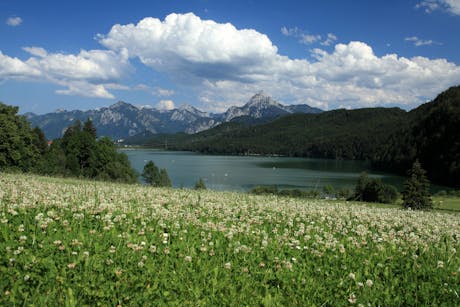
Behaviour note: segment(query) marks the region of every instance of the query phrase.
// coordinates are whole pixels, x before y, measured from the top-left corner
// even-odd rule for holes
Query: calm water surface
[[[122,152],[126,153],[133,167],[140,173],[147,162],[151,160],[160,168],[166,168],[174,187],[193,187],[198,178],[204,178],[207,188],[217,190],[225,190],[246,191],[258,185],[275,185],[281,188],[319,189],[326,185],[332,185],[335,189],[346,188],[354,188],[360,172],[367,171],[371,177],[381,178],[384,182],[393,184],[401,189],[404,178],[393,175],[371,171],[367,163],[360,161],[345,161],[318,159],[280,157],[245,156],[227,156],[205,155],[188,152],[178,152],[149,149],[123,149]]]

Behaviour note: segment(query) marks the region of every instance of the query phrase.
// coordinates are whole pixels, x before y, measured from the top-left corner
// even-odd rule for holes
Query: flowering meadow
[[[321,200],[307,200],[273,196],[258,196],[238,193],[155,188],[144,186],[0,173],[0,305],[74,306],[87,305],[120,306],[164,305],[197,306],[209,305],[266,306],[355,305],[360,306],[393,305],[460,305],[460,217],[459,213],[418,212],[353,203]]]

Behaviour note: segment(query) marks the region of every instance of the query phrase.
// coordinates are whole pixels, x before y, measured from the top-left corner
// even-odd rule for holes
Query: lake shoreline
[[[388,183],[396,185],[401,190],[404,181],[403,177],[375,170],[365,161],[304,158],[298,157],[289,157],[277,155],[220,155],[199,153],[188,151],[176,151],[140,146],[119,147],[119,152],[124,152],[128,157],[133,167],[141,174],[144,164],[151,160],[160,168],[166,169],[175,187],[193,187],[196,181],[203,177],[208,188],[215,190],[248,191],[257,186],[276,186],[281,189],[290,189],[313,190],[329,185],[337,189],[347,188],[353,189],[360,174],[365,170],[371,177],[379,178]]]

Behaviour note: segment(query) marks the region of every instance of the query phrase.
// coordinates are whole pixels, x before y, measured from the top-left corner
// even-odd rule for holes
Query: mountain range
[[[86,111],[76,110],[70,111],[60,110],[42,115],[38,115],[31,113],[24,114],[30,123],[41,128],[48,139],[53,139],[61,137],[67,128],[77,120],[84,121],[90,118],[99,135],[103,135],[116,139],[122,139],[145,132],[152,134],[167,134],[183,132],[188,134],[192,134],[212,128],[222,123],[234,120],[259,120],[270,121],[285,115],[296,113],[319,113],[323,111],[305,104],[285,106],[260,92],[253,96],[246,104],[241,107],[232,106],[225,113],[209,113],[201,111],[190,105],[184,105],[178,108],[170,110],[160,110],[150,107],[137,107],[131,104],[121,101],[108,107]]]

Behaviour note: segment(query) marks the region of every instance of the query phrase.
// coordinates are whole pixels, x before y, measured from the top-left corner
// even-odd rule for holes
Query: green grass
[[[435,196],[431,199],[433,199],[434,207],[436,209],[443,210],[460,211],[460,197],[446,196]]]
[[[460,244],[460,217],[458,213],[422,212],[407,211],[392,207],[332,201],[308,200],[271,196],[256,196],[238,193],[151,188],[138,185],[128,185],[21,175],[0,174],[0,305],[74,306],[157,305],[195,306],[200,305],[296,306],[327,305],[339,306],[352,304],[397,306],[424,305],[460,305],[460,258],[457,251]]]

